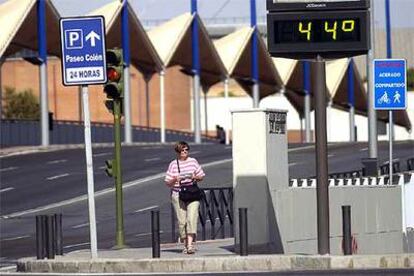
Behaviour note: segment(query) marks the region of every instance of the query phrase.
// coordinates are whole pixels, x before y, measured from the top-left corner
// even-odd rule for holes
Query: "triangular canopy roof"
[[[276,68],[276,69],[280,76],[283,84],[285,88],[284,89],[284,95],[296,110],[299,113],[300,117],[304,117],[304,104],[305,94],[296,92],[286,87],[287,83],[294,71],[298,62],[298,61],[293,59],[279,58],[272,58],[272,60]],[[313,108],[312,101],[311,103],[311,109]]]
[[[156,27],[148,32],[149,37],[166,67],[177,65],[184,67],[185,71],[191,72],[192,66],[192,60],[191,25],[194,19],[198,21],[199,31],[200,58],[201,74],[200,79],[203,86],[207,88],[222,80],[227,74],[226,70],[214,46],[204,25],[198,15],[193,15],[189,13],[185,13],[166,22]]]
[[[326,63],[327,86],[333,100],[333,104],[336,108],[344,110],[349,110],[348,97],[348,71],[351,63],[354,71],[353,77],[354,89],[354,101],[355,112],[360,115],[367,116],[367,111],[368,101],[366,89],[360,76],[360,74],[354,62],[350,63],[351,59],[345,58],[332,61]],[[402,110],[400,111],[395,111],[394,122],[398,125],[404,127],[408,130],[411,129],[411,124],[406,111]],[[388,121],[388,111],[377,111],[378,120],[384,121]]]
[[[0,35],[0,57],[6,57],[24,49],[38,50],[37,19],[37,0],[10,0],[0,5],[0,24],[1,28]],[[52,1],[45,1],[46,12],[47,48],[48,53],[53,55],[60,56],[60,42],[59,21],[60,15],[53,5]]]
[[[253,35],[258,36],[258,53],[259,63],[259,83],[260,99],[274,93],[282,86],[282,81],[275,67],[263,41],[259,34],[251,27],[244,27],[214,42],[218,52],[228,72],[230,77],[234,78],[243,88],[248,94],[251,94],[251,88],[252,84],[251,79],[251,39]]]
[[[162,62],[141,24],[129,3],[128,4],[128,15],[130,43],[130,51],[131,63],[144,74],[148,74],[150,75],[162,69]],[[122,47],[122,33],[121,29],[122,15],[122,1],[115,1],[91,12],[90,15],[101,15],[105,17],[106,31],[106,48]]]

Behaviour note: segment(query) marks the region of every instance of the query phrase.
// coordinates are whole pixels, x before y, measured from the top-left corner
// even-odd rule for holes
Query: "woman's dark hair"
[[[181,152],[183,148],[187,148],[189,150],[190,148],[187,142],[183,141],[180,141],[176,143],[174,147],[174,150],[178,153],[180,153]]]

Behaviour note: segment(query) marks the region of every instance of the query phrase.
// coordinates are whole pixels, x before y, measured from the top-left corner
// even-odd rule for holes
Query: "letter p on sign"
[[[83,47],[83,31],[80,29],[72,29],[68,30],[65,30],[65,45],[67,49],[82,49]]]

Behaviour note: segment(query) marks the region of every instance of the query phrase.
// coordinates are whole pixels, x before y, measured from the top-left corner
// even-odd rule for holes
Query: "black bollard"
[[[348,206],[342,206],[343,232],[343,247],[344,255],[352,255],[352,246],[351,225],[351,206],[347,205]]]
[[[47,224],[46,231],[47,236],[46,241],[46,254],[48,259],[54,259],[55,255],[54,242],[54,234],[55,230],[54,223],[54,216],[52,215],[48,216],[46,216],[46,226]]]
[[[56,214],[54,215],[55,229],[55,245],[55,254],[58,255],[63,255],[63,244],[62,225],[62,214]]]
[[[239,223],[240,243],[240,255],[243,256],[247,256],[248,254],[248,229],[247,212],[247,208],[239,208]]]
[[[152,210],[151,213],[151,221],[152,241],[152,254],[153,258],[160,258],[160,242],[159,215],[159,210]]]
[[[45,216],[43,215],[37,215],[36,218],[36,251],[37,259],[44,259],[46,256],[44,233],[45,231]]]

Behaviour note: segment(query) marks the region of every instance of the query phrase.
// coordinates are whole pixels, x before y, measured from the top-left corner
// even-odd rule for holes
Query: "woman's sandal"
[[[195,252],[195,250],[194,246],[190,245],[192,246],[189,246],[185,249],[187,249],[187,254],[194,254]]]

